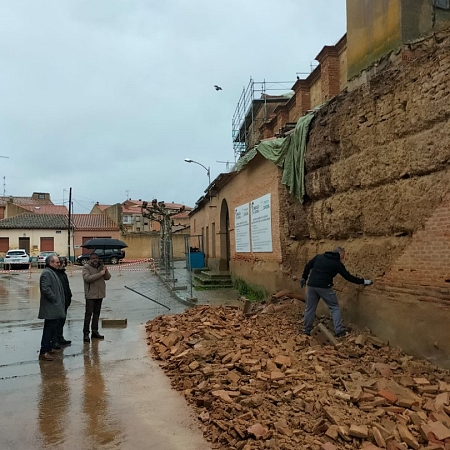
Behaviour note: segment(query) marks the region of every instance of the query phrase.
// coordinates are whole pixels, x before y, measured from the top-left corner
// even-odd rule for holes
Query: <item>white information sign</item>
[[[256,199],[251,202],[251,234],[252,252],[272,252],[272,243],[271,220],[271,194],[267,194],[257,199]]]
[[[235,208],[235,241],[236,253],[243,252],[250,252],[250,231],[249,208],[249,203],[242,205]]]

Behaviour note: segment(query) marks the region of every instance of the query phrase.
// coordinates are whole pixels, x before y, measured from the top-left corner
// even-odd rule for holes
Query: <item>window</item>
[[[38,199],[45,199],[45,194],[40,194],[42,193],[38,194]]]
[[[132,222],[132,217],[129,215],[123,215],[123,224],[131,224]]]
[[[41,237],[40,240],[40,248],[41,252],[44,251],[54,251],[54,238],[52,237]]]
[[[136,218],[135,216],[136,222],[140,222],[141,221],[141,217],[140,216],[136,216]]]

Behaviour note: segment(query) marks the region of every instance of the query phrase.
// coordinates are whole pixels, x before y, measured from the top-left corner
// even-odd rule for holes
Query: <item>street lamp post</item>
[[[207,172],[207,174],[209,182],[208,187],[211,183],[210,174],[210,168],[205,166],[202,164],[198,162],[188,158],[184,158],[186,159],[184,161],[188,163],[194,163],[199,165],[204,168]]]

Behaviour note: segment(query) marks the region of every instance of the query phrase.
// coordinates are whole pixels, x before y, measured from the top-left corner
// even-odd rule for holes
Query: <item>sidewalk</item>
[[[197,290],[192,287],[192,276],[190,272],[186,267],[185,261],[175,261],[174,264],[173,274],[169,278],[162,275],[158,275],[172,291],[173,295],[180,301],[189,306],[193,306],[197,304],[206,304],[216,306],[220,305],[229,306],[239,306],[239,292],[235,289],[213,289]],[[193,298],[198,300],[192,300]]]

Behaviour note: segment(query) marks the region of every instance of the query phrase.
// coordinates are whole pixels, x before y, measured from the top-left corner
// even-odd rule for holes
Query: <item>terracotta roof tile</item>
[[[116,231],[120,228],[105,214],[75,214],[71,216],[73,225],[76,230],[89,230]]]
[[[53,204],[51,200],[49,199],[34,199],[30,197],[29,197],[4,196],[6,197],[0,197],[0,206],[4,206],[9,202],[20,206],[29,205],[45,205],[43,204],[51,205]]]
[[[113,205],[97,204],[95,204],[94,206],[103,211]]]
[[[186,210],[182,212],[172,216],[171,218],[174,219],[188,219],[189,217],[189,210]]]
[[[68,219],[65,215],[24,213],[7,219],[0,220],[0,228],[5,229],[67,229],[68,225]]]

